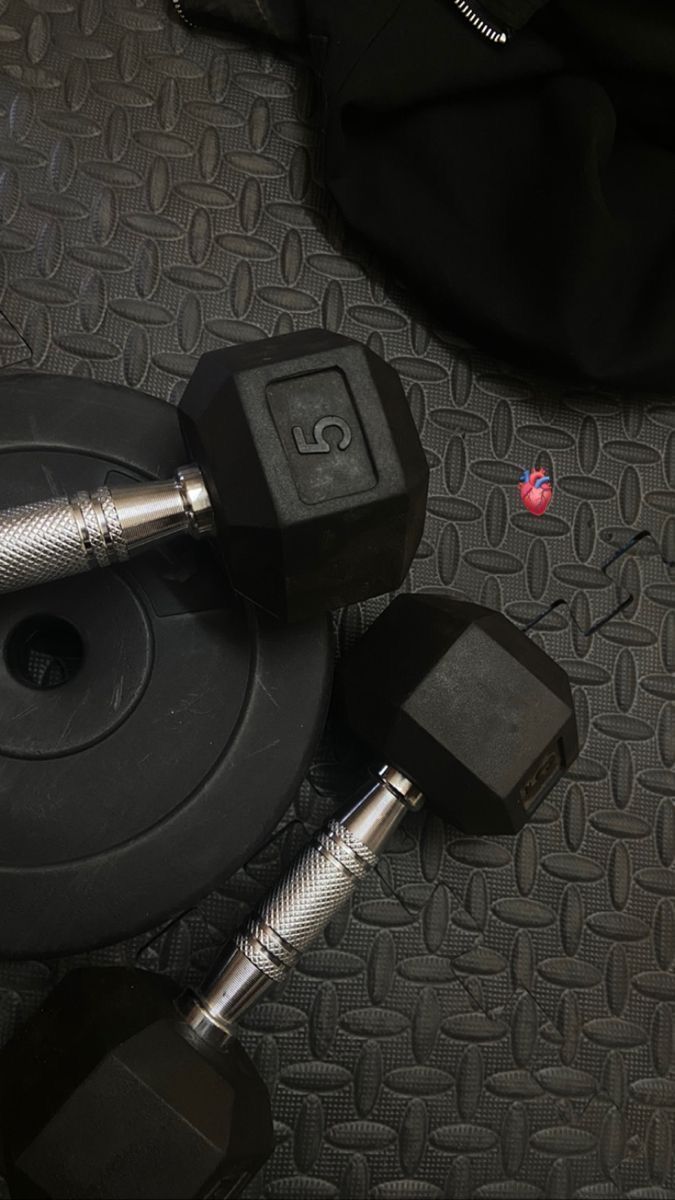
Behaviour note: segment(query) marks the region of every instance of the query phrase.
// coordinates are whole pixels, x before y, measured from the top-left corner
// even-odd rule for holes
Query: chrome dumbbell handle
[[[302,954],[349,898],[362,877],[376,864],[387,840],[409,810],[420,808],[423,796],[408,778],[392,767],[383,767],[375,785],[347,809],[339,819],[331,819],[298,858],[235,937],[224,959],[220,959],[198,989],[185,992],[179,1001],[179,1011],[195,1033],[215,1045],[230,1036],[238,1019],[269,987],[285,978]]]
[[[214,526],[211,501],[199,467],[192,465],[178,470],[173,479],[113,489],[102,488],[92,493],[79,492],[75,495],[21,506],[0,512],[0,594],[22,589],[125,561],[132,552],[180,532],[202,535],[213,532]]]

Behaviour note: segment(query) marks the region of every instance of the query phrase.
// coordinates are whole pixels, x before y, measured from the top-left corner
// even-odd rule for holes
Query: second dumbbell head
[[[474,834],[512,833],[520,829],[578,754],[578,737],[569,681],[564,671],[505,616],[493,610],[436,593],[398,596],[344,659],[341,669],[344,702],[349,725],[381,760],[394,764],[418,785],[437,812],[463,831]]]
[[[234,589],[283,621],[293,621],[396,589],[406,575],[423,531],[429,469],[397,372],[366,347],[330,332],[312,330],[206,354],[198,364],[180,403],[180,419],[189,450],[202,469],[213,506],[219,542]]]

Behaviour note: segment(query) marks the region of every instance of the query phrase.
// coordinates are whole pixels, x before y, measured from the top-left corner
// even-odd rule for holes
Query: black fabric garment
[[[449,0],[213,0],[195,0],[183,5],[196,24],[208,9],[212,21],[243,25],[299,44],[314,63],[324,89],[327,183],[346,218],[422,297],[445,326],[468,336],[478,345],[532,365],[630,390],[675,391],[675,7],[667,0],[494,0],[474,6],[498,27],[511,30],[507,45],[492,45],[475,30]]]

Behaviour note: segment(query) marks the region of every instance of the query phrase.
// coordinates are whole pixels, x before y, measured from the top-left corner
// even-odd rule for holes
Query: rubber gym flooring
[[[433,469],[428,523],[408,587],[440,587],[503,609],[564,664],[573,682],[583,750],[571,773],[518,838],[464,839],[429,813],[410,821],[383,865],[283,989],[252,1012],[243,1037],[273,1092],[279,1146],[248,1195],[269,1198],[616,1197],[675,1197],[673,1156],[675,949],[675,584],[668,563],[675,559],[675,407],[664,398],[624,398],[530,378],[431,327],[406,294],[351,244],[321,186],[315,99],[310,81],[294,67],[241,41],[196,36],[173,21],[161,0],[0,0],[0,362],[123,383],[176,401],[199,353],[237,340],[321,325],[367,341],[399,368]],[[166,929],[91,956],[92,962],[133,962],[192,979],[279,869],[280,861],[348,794],[356,767],[331,731],[280,834],[252,865]],[[0,964],[0,1032],[6,1038],[71,961]],[[516,483],[521,468],[544,465],[554,480],[553,504],[542,518],[531,517],[520,503]],[[340,642],[351,639],[384,605],[378,600],[338,619]]]

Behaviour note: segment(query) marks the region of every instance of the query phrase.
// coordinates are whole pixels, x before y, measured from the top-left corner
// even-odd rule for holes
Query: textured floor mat
[[[443,587],[503,609],[566,666],[574,685],[583,752],[569,777],[517,840],[460,838],[430,813],[408,824],[383,866],[282,990],[252,1013],[243,1036],[273,1091],[279,1148],[249,1196],[284,1197],[675,1197],[673,1158],[675,949],[675,584],[667,563],[675,558],[675,405],[639,396],[627,401],[528,379],[433,331],[402,293],[352,249],[320,186],[312,86],[295,68],[237,42],[196,37],[173,22],[161,0],[0,0],[0,363],[116,381],[176,400],[200,352],[227,343],[320,324],[370,342],[402,374],[433,470],[428,522],[409,587]],[[253,865],[166,930],[92,956],[98,961],[135,962],[191,978],[279,869],[280,861],[346,794],[359,772],[333,730],[280,836]],[[70,963],[0,965],[0,1033],[5,1037]],[[515,486],[521,468],[544,465],[554,479],[553,503],[542,518],[526,513]],[[384,606],[381,600],[351,611],[338,621],[341,642],[350,641]]]

